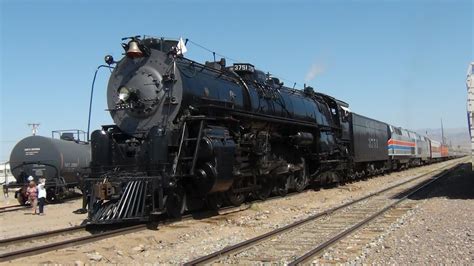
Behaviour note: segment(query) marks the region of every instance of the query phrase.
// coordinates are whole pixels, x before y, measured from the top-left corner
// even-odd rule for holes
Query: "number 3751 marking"
[[[368,141],[368,147],[372,149],[374,149],[378,148],[378,139],[374,138],[369,138]]]

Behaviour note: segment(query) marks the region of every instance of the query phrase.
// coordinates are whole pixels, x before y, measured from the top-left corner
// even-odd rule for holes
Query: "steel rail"
[[[49,251],[78,245],[92,242],[126,233],[130,233],[140,231],[148,227],[144,224],[140,224],[129,227],[113,230],[95,234],[66,240],[47,244],[35,247],[28,248],[14,251],[6,253],[0,254],[0,262],[5,262],[10,260],[27,256],[36,255]]]
[[[0,262],[3,262],[28,256],[36,255],[50,251],[92,242],[126,233],[131,233],[146,229],[148,225],[144,224],[140,224],[134,226],[103,232],[87,236],[84,236],[72,239],[47,244],[35,247],[27,248],[6,253],[0,254]],[[33,238],[42,238],[59,234],[73,232],[86,229],[86,224],[72,227],[64,228],[55,230],[26,235],[4,239],[0,239],[0,245],[9,245],[15,242],[37,240]],[[232,207],[226,207],[219,210],[218,215],[223,215],[248,209],[250,205],[246,206]],[[194,214],[188,214],[179,219],[168,219],[160,222],[161,225],[170,225],[177,222],[190,220],[194,219]],[[201,215],[206,214],[210,212],[203,212]]]
[[[385,192],[401,186],[432,174],[439,171],[441,172],[435,175],[443,174],[447,171],[446,168],[451,168],[459,163],[458,162],[447,165],[445,165],[436,169],[423,174],[418,175],[410,179],[373,193],[367,195],[360,198],[335,207],[308,217],[301,220],[261,235],[222,249],[202,257],[195,259],[185,263],[186,266],[193,265],[204,264],[215,260],[223,256],[240,251],[264,240],[290,230],[304,224],[348,207],[360,202],[378,195]]]
[[[27,256],[35,255],[50,251],[100,240],[106,238],[111,237],[125,233],[130,233],[142,230],[147,228],[146,223],[133,226],[99,233],[72,239],[24,249],[1,254],[0,255],[0,262],[4,262],[10,260]],[[424,174],[419,175],[411,179],[353,201],[342,205],[319,214],[309,217],[302,221],[296,222],[299,224],[309,221],[309,218],[313,218],[314,219],[351,205],[396,187],[415,180],[422,177],[445,168],[450,167],[455,164],[441,167]],[[25,240],[31,240],[31,238],[38,238],[55,235],[63,233],[85,229],[86,225],[81,225],[79,226],[71,227],[33,234],[21,236],[0,240],[0,244],[5,245]],[[229,213],[241,211],[249,208],[253,202],[237,207],[226,207],[221,209],[216,213],[218,216],[225,215]],[[195,214],[188,214],[179,219],[161,221],[159,224],[166,225],[172,224],[176,222],[189,220],[193,219]],[[287,226],[286,226],[275,231],[283,231]],[[274,200],[272,198],[268,200]],[[189,265],[191,263],[185,263]]]
[[[10,208],[19,207],[24,205],[17,204],[19,205],[13,205],[0,207],[0,211]]]
[[[402,197],[384,208],[351,227],[341,232],[335,236],[319,245],[305,254],[288,264],[288,266],[294,266],[306,263],[317,254],[334,244],[341,240],[348,235],[356,231],[363,226],[366,225],[372,221],[397,205],[404,201],[409,197],[419,192],[435,182],[446,176],[450,173],[460,168],[464,164],[460,164],[455,167],[445,172],[441,175],[435,176],[428,180],[412,188]]]
[[[83,230],[87,227],[84,225],[81,225],[77,226],[69,227],[53,230],[51,231],[41,232],[33,234],[24,235],[10,238],[0,239],[0,245],[8,245],[17,242],[26,240],[30,241],[33,239],[37,238],[41,238],[51,236],[74,231]]]
[[[24,210],[30,208],[32,206],[19,204],[17,205],[6,206],[0,207],[0,214],[3,213],[11,212],[19,210]],[[83,196],[72,196],[64,199],[60,202],[54,203],[45,203],[45,206],[53,204],[59,204],[70,201],[78,199],[82,197]]]
[[[4,213],[11,212],[19,210],[24,210],[30,207],[28,206],[19,205],[16,205],[12,206],[2,207],[0,210],[0,214]]]

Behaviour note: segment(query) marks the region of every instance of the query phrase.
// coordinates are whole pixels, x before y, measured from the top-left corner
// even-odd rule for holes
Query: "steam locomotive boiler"
[[[347,103],[317,92],[310,87],[299,90],[286,87],[280,80],[255,68],[251,63],[240,63],[227,66],[225,60],[201,64],[183,57],[178,41],[155,38],[132,37],[122,45],[126,55],[116,63],[111,56],[106,56],[106,63],[116,64],[109,81],[107,91],[108,109],[115,124],[105,126],[93,132],[91,138],[92,159],[91,164],[91,178],[86,180],[86,188],[89,192],[88,217],[90,223],[107,223],[150,220],[156,215],[164,213],[172,217],[178,217],[186,210],[198,209],[203,207],[218,208],[223,204],[240,205],[249,197],[265,199],[272,193],[284,195],[290,190],[302,191],[312,182],[336,182],[348,175],[347,171],[350,158],[348,149],[350,139]]]

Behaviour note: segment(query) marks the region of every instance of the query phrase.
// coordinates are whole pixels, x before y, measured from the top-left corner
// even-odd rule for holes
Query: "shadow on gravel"
[[[474,199],[474,172],[471,171],[471,163],[465,163],[459,168],[445,177],[437,181],[431,185],[412,196],[409,197],[409,199],[416,200],[420,200],[439,197],[441,198],[454,199],[466,199],[464,200]]]

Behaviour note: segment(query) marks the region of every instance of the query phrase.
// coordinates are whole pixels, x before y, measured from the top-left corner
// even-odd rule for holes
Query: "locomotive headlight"
[[[123,87],[120,87],[118,91],[119,95],[118,96],[120,100],[124,102],[128,100],[130,96],[131,92],[130,91],[127,87],[121,86]]]

